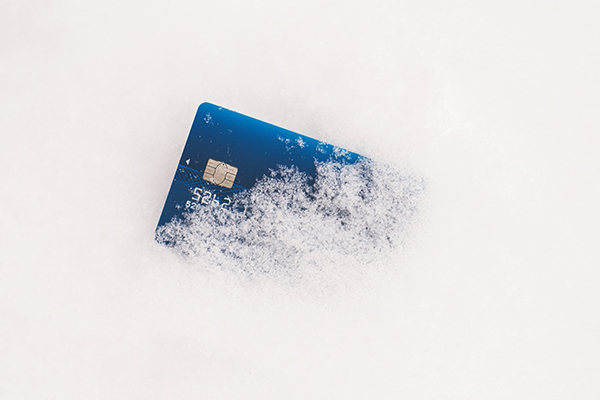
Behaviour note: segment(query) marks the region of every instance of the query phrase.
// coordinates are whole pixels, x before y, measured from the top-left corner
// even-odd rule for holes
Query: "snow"
[[[317,398],[505,399],[595,398],[600,388],[598,241],[600,89],[598,7],[590,2],[393,2],[289,1],[156,2],[124,1],[7,1],[0,5],[0,325],[0,397],[19,399],[58,398],[188,399]],[[205,100],[363,155],[423,180],[425,187],[415,216],[399,244],[358,258],[364,241],[346,236],[338,245],[357,244],[345,252],[327,243],[312,244],[310,255],[294,231],[303,225],[307,232],[319,232],[317,223],[287,215],[287,225],[273,225],[298,243],[297,273],[246,274],[234,260],[184,256],[154,242],[154,230],[197,106]]]

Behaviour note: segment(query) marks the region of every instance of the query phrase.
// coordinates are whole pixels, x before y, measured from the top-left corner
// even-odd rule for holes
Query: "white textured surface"
[[[8,399],[177,399],[320,398],[501,399],[596,398],[600,390],[599,253],[600,37],[600,11],[594,2],[368,2],[272,1],[234,2],[8,1],[0,3],[0,382],[0,397]],[[426,212],[410,246],[384,265],[368,269],[339,261],[300,282],[246,278],[195,266],[153,243],[153,231],[196,108],[205,100],[415,171],[427,180]]]

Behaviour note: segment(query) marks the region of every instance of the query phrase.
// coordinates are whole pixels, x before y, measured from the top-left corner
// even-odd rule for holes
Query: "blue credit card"
[[[233,203],[235,194],[250,189],[260,180],[282,167],[294,167],[300,172],[306,174],[309,180],[314,180],[317,162],[326,162],[353,163],[364,158],[357,154],[273,125],[209,103],[203,103],[199,107],[181,157],[157,227],[159,227],[202,205],[219,204],[225,207]]]

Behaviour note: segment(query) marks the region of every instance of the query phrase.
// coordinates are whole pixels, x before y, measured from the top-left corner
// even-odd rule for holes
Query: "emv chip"
[[[227,188],[231,188],[233,186],[235,178],[237,174],[238,168],[223,162],[218,161],[211,158],[208,161],[203,175],[203,179],[214,184]]]

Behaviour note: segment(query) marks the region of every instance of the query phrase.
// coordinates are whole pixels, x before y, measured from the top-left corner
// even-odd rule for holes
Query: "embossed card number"
[[[227,206],[231,204],[232,200],[229,196],[225,197],[221,203],[217,198],[216,195],[207,190],[197,187],[195,187],[192,194],[192,201],[188,200],[185,205],[185,209],[188,210],[189,209],[194,210],[201,204],[206,205],[210,204],[217,205],[221,205],[221,207]]]

